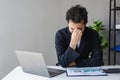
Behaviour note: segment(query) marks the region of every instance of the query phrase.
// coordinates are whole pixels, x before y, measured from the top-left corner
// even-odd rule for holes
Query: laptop
[[[48,68],[47,67],[44,60],[42,53],[31,52],[19,51],[15,51],[16,55],[21,66],[23,71],[27,73],[29,73],[42,76],[49,77],[51,78],[52,77],[56,76],[65,72],[65,70],[58,69]]]

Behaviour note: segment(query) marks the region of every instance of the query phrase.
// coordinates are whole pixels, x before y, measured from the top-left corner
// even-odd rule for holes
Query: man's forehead
[[[82,25],[77,25],[79,26],[73,25],[69,26],[72,28],[75,28],[80,29],[84,26]]]

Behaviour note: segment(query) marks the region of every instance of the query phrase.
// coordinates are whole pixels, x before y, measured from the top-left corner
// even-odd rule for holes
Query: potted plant
[[[108,43],[105,37],[107,33],[105,29],[105,26],[104,26],[102,21],[101,20],[97,20],[92,22],[94,23],[90,26],[89,27],[93,29],[99,33],[101,43],[100,44],[102,48],[103,52],[103,57],[105,56],[106,55],[106,51],[108,47]],[[106,62],[104,60],[106,59],[103,58],[103,64]]]

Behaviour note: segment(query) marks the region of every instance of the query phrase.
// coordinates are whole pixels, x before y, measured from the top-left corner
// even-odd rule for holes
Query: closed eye
[[[82,28],[77,28],[80,30],[82,30]]]
[[[74,30],[74,28],[71,28],[71,30]]]

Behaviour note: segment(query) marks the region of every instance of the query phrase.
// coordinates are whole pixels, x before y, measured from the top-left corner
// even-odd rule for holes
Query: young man
[[[79,5],[75,5],[77,6],[72,7],[68,10],[66,14],[66,18],[68,25],[68,27],[66,27],[57,31],[55,38],[55,46],[57,54],[58,62],[62,67],[86,67],[101,66],[102,64],[102,49],[101,49],[99,36],[97,32],[87,27],[86,26],[88,19],[87,12],[86,8],[83,7]]]

